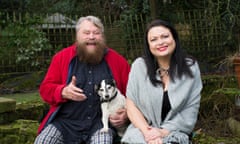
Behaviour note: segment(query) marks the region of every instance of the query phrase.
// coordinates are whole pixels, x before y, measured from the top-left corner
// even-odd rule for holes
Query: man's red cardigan
[[[49,123],[51,118],[52,120],[54,116],[55,116],[59,107],[63,103],[67,101],[67,100],[62,98],[61,92],[63,88],[67,85],[68,81],[71,79],[69,75],[71,68],[71,63],[72,59],[76,56],[76,45],[73,45],[66,48],[65,48],[56,54],[54,56],[49,67],[46,75],[43,81],[40,86],[40,94],[43,100],[49,104],[50,105],[50,109],[46,116],[44,118],[39,127],[38,132],[39,134],[44,127],[45,127],[46,123]],[[114,50],[109,48],[107,53],[104,58],[106,61],[110,69],[117,84],[118,89],[125,95],[127,82],[128,80],[128,75],[130,70],[130,66],[129,65],[125,58],[124,58],[115,51]]]

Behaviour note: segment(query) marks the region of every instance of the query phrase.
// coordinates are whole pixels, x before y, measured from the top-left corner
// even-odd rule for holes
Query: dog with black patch
[[[101,103],[102,117],[103,129],[102,127],[101,132],[108,132],[109,128],[108,122],[110,114],[115,114],[118,109],[126,107],[125,106],[125,97],[119,90],[116,85],[116,83],[114,79],[104,79],[106,80],[102,80],[99,85],[95,85],[95,89],[96,93],[100,96]],[[117,128],[118,135],[121,136],[122,136],[126,128],[127,127],[123,127],[121,128]]]

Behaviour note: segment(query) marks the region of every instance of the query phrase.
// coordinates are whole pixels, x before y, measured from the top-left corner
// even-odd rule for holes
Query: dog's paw
[[[99,131],[102,133],[104,133],[108,132],[109,129],[107,128],[103,128]]]

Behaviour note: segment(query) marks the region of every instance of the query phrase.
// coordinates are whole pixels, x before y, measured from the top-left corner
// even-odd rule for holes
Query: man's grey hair
[[[100,28],[101,32],[104,33],[104,27],[101,21],[98,17],[94,16],[88,16],[84,17],[80,17],[76,25],[76,32],[78,32],[80,28],[80,24],[84,21],[86,20],[92,22],[96,27]]]

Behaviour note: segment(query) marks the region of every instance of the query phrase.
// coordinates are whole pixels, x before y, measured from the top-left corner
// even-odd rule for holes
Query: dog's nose
[[[109,98],[109,95],[106,95],[105,98]]]

